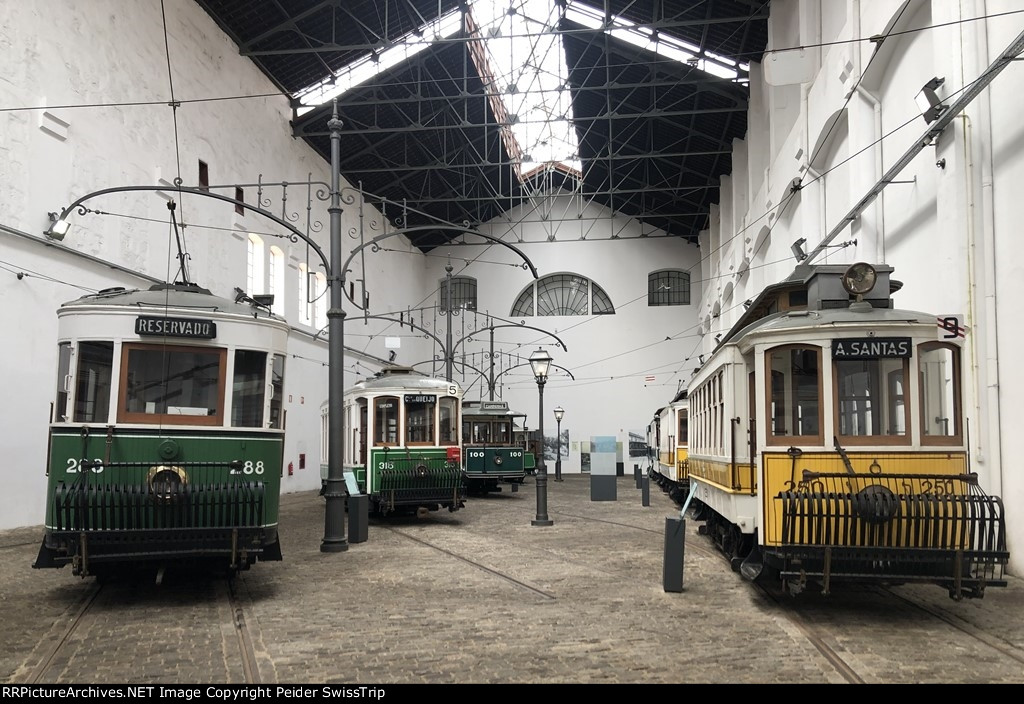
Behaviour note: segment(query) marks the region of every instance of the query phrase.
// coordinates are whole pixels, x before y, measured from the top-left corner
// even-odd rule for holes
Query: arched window
[[[314,310],[314,324],[317,329],[322,329],[326,327],[327,321],[328,297],[326,293],[326,276],[320,272],[316,272],[314,276],[315,289],[313,306]]]
[[[661,270],[650,273],[648,277],[648,306],[690,305],[690,276],[688,272],[680,270]]]
[[[453,309],[477,310],[477,279],[467,276],[453,276],[450,281],[452,304],[448,306],[447,297],[447,288],[448,284],[447,277],[440,280],[439,285],[439,310],[443,312]]]
[[[511,312],[511,316],[558,316],[614,314],[614,308],[608,296],[601,287],[587,278],[571,274],[556,274],[542,278],[526,287],[516,299]]]
[[[262,238],[255,234],[249,234],[247,246],[247,268],[246,291],[249,295],[264,293],[265,282],[264,273],[264,247]]]
[[[274,296],[274,301],[272,305],[272,312],[283,317],[285,313],[285,257],[283,252],[278,246],[270,246],[269,255],[270,264],[268,282],[268,292]]]
[[[298,318],[301,324],[312,325],[311,306],[309,292],[309,272],[308,267],[304,262],[298,265],[299,280],[298,301],[298,309],[299,313]]]

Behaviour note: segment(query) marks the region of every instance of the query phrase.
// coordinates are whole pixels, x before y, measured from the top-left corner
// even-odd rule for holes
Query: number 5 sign
[[[941,315],[937,316],[937,325],[939,329],[939,335],[940,339],[946,339],[965,338],[966,330],[963,314],[952,314],[950,315]]]

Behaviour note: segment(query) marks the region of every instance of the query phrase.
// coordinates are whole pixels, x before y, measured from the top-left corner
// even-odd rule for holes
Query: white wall
[[[518,208],[479,229],[516,247],[537,267],[539,277],[555,274],[574,274],[590,279],[604,290],[616,310],[614,315],[516,317],[511,321],[551,332],[565,343],[565,351],[548,335],[530,329],[496,328],[495,351],[520,355],[523,363],[540,346],[576,379],[557,369],[544,387],[545,435],[555,436],[554,406],[561,405],[565,411],[562,428],[569,431],[570,443],[589,442],[592,436],[616,436],[626,450],[624,462],[628,462],[628,431],[644,432],[656,409],[666,404],[696,365],[698,339],[696,311],[701,292],[698,248],[674,237],[641,237],[639,224],[630,218],[615,217],[598,205],[569,205],[564,197],[543,204],[554,213],[569,213],[565,219],[542,221],[536,209]],[[438,248],[429,259],[433,281],[443,278],[448,255],[452,256],[453,273],[478,278],[478,313],[492,313],[497,324],[510,320],[513,303],[533,279],[530,272],[518,266],[523,260],[508,247],[495,246]],[[498,392],[514,409],[528,413],[527,427],[537,429],[539,406],[537,386],[528,365],[500,374]],[[691,306],[647,306],[648,273],[669,268],[691,271]],[[487,331],[455,351],[475,354],[472,364],[487,372],[489,362],[481,355],[491,346]],[[486,384],[479,383],[472,371],[466,378],[470,398],[488,398]],[[561,467],[565,473],[579,472],[579,446],[570,446],[570,456]],[[473,321],[478,330],[489,325],[480,314]]]

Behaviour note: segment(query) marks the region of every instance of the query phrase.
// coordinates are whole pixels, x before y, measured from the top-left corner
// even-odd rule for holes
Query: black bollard
[[[665,532],[663,586],[665,592],[681,592],[683,583],[683,571],[685,540],[685,519],[674,517],[666,517]]]

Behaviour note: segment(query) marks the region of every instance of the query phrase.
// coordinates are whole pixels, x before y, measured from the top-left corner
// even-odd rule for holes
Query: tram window
[[[123,355],[119,417],[122,421],[147,422],[169,422],[194,425],[219,425],[222,421],[222,404],[226,351],[222,349],[193,348],[173,346],[125,345]]]
[[[485,444],[491,442],[491,427],[489,422],[485,421],[478,421],[473,423],[471,442],[475,444]]]
[[[451,397],[442,397],[439,402],[438,408],[439,412],[440,445],[454,445],[458,444],[458,430],[459,426],[458,419],[458,399]]]
[[[284,425],[283,402],[283,393],[285,358],[283,355],[274,355],[273,360],[271,383],[273,388],[270,404],[270,418],[269,427],[279,429],[283,429]]]
[[[57,391],[54,412],[53,422],[66,422],[68,411],[67,405],[69,392],[70,372],[70,360],[71,356],[70,343],[64,342],[59,344],[58,361]]]
[[[374,443],[378,445],[397,445],[399,440],[398,427],[398,398],[390,397],[380,397],[374,400]]]
[[[367,436],[368,406],[366,398],[359,398],[357,401],[359,408],[359,428],[355,432],[355,436],[353,439],[352,447],[358,448],[358,454],[357,461],[359,465],[365,466],[367,459],[367,445],[364,440]]]
[[[235,350],[232,402],[231,425],[235,427],[262,427],[263,423],[266,364],[267,353],[249,350]]]
[[[926,444],[949,444],[959,442],[961,432],[959,351],[956,347],[942,343],[927,343],[919,347],[918,361],[920,385],[921,423],[922,442]]]
[[[511,443],[511,421],[498,421],[493,424],[492,430],[494,435],[493,440],[496,444],[507,445]]]
[[[431,444],[435,442],[434,411],[437,402],[433,396],[430,401],[423,400],[423,396],[416,396],[414,400],[405,400],[406,429],[406,441],[411,444]]]
[[[882,358],[858,360],[834,360],[835,373],[837,428],[839,437],[849,442],[857,442],[857,438],[870,437],[879,442],[883,437],[907,439],[905,385],[907,361],[900,358]]]
[[[680,445],[685,445],[688,440],[688,418],[684,415],[680,415],[678,422],[678,436]]]
[[[770,386],[767,390],[768,414],[770,421],[769,442],[775,444],[788,443],[793,436],[817,444],[822,442],[820,355],[820,349],[815,347],[783,347],[766,352],[767,376]]]
[[[75,422],[107,422],[108,418],[113,364],[113,342],[102,342],[84,341],[78,343],[78,363],[76,375],[76,384],[74,418]]]

